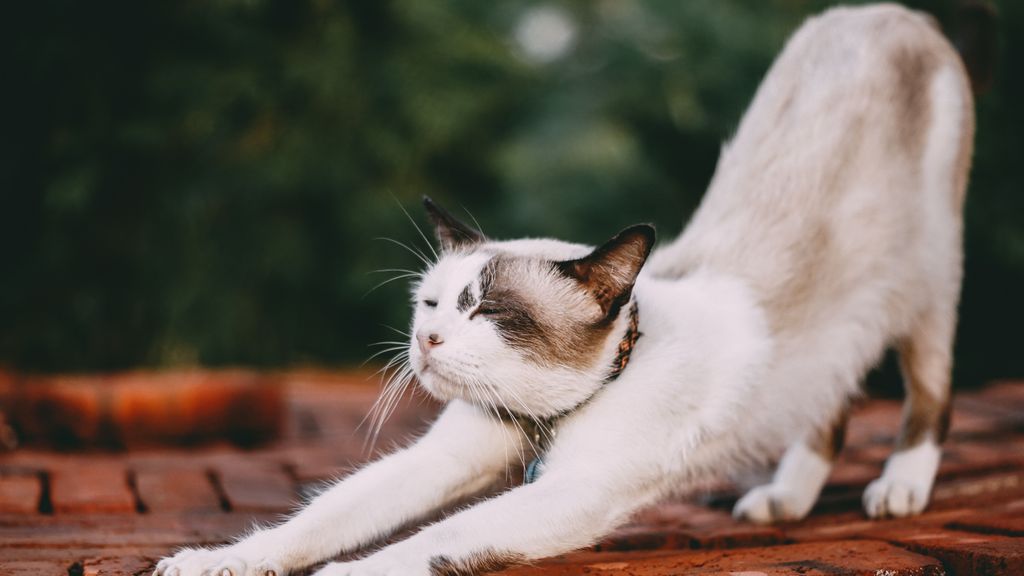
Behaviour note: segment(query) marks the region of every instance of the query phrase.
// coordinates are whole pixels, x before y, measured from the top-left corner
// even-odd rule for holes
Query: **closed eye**
[[[423,304],[429,308],[436,308],[438,303],[436,300],[430,299],[425,299],[424,301],[423,299]]]
[[[507,309],[498,305],[493,302],[483,301],[471,314],[471,318],[477,315],[490,316],[497,316],[506,313]]]

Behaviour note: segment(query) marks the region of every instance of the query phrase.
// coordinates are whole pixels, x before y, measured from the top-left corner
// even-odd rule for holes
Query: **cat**
[[[901,433],[880,477],[867,487],[862,501],[868,517],[917,515],[927,505],[949,422],[951,355],[962,270],[962,212],[973,143],[973,101],[967,73],[957,53],[927,16],[893,5],[833,9],[809,20],[793,35],[763,80],[733,139],[724,147],[707,195],[681,236],[654,251],[654,228],[643,224],[627,228],[597,248],[549,239],[494,241],[426,199],[425,205],[443,251],[417,282],[408,362],[420,386],[447,405],[430,430],[411,447],[382,458],[329,488],[281,526],[263,529],[220,549],[186,549],[158,563],[157,576],[279,576],[364,547],[452,503],[477,495],[502,480],[510,465],[528,462],[525,483],[461,510],[359,560],[324,565],[317,576],[476,574],[589,546],[648,504],[782,457],[770,482],[752,489],[735,504],[735,516],[759,523],[806,517],[818,497],[841,445],[848,407],[863,377],[890,345],[900,353],[907,394]]]

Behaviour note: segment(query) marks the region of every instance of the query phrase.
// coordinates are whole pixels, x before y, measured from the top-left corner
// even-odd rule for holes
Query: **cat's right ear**
[[[423,196],[423,203],[428,216],[435,229],[436,235],[444,251],[452,251],[465,248],[485,241],[484,235],[478,230],[460,221],[435,203],[429,197]]]

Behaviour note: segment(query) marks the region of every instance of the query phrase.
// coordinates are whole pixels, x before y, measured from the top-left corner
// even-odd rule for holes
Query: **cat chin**
[[[426,366],[416,371],[416,376],[419,386],[438,401],[445,403],[455,399],[463,396],[457,392],[463,388],[460,384],[454,383],[438,374],[436,370],[429,366]]]

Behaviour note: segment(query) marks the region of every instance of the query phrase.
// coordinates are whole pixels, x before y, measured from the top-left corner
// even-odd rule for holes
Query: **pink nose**
[[[427,354],[429,350],[442,344],[445,340],[438,334],[432,332],[428,334],[420,331],[417,335],[417,339],[419,347],[422,353]]]

